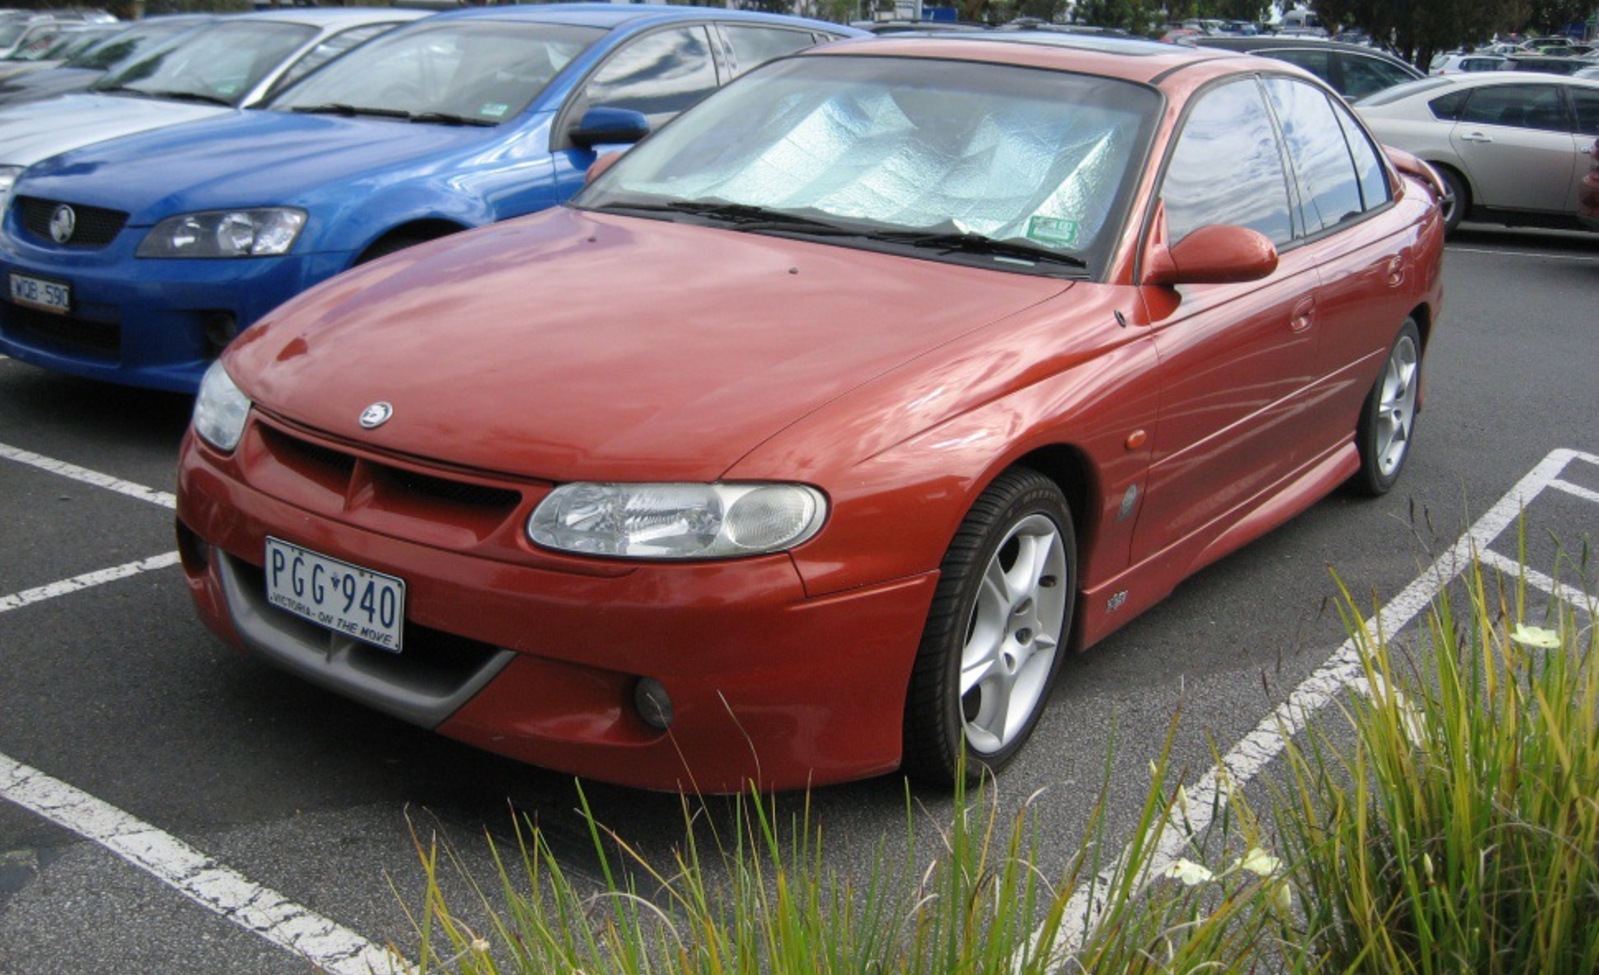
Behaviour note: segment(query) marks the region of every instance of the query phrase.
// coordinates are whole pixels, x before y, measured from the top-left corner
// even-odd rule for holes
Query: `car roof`
[[[1245,60],[1245,56],[1132,37],[1028,31],[956,33],[919,36],[899,34],[840,42],[801,52],[801,56],[877,55],[990,62],[1081,72],[1154,85],[1181,71],[1196,85],[1211,78],[1241,70],[1261,70],[1258,58]],[[1310,76],[1288,64],[1282,69]]]
[[[1363,107],[1369,104],[1373,106],[1390,105],[1419,98],[1429,101],[1446,93],[1452,89],[1512,84],[1553,84],[1599,90],[1599,81],[1577,78],[1567,75],[1520,71],[1496,70],[1443,75],[1433,75],[1374,93],[1356,104]]]
[[[611,29],[625,25],[653,22],[695,21],[709,19],[724,21],[746,20],[752,23],[787,23],[825,29],[844,34],[860,33],[858,29],[836,24],[783,15],[715,7],[671,6],[659,4],[555,3],[527,5],[500,5],[455,9],[433,15],[435,20],[488,20],[549,22],[572,26],[587,26]]]
[[[296,23],[321,27],[372,22],[387,22],[418,19],[432,14],[429,10],[389,7],[286,7],[216,17],[216,22],[257,21]]]
[[[1364,45],[1342,42],[1305,35],[1207,36],[1189,39],[1189,43],[1200,46],[1239,51],[1255,52],[1265,50],[1332,50],[1365,55],[1405,63],[1393,55],[1380,49]]]

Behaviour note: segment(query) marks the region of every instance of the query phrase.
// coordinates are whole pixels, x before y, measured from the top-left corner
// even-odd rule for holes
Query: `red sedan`
[[[600,172],[570,206],[416,248],[345,274],[287,304],[237,339],[206,376],[180,462],[179,534],[187,579],[203,620],[223,638],[344,695],[485,749],[569,773],[657,789],[799,788],[899,770],[936,783],[1006,763],[1034,729],[1065,651],[1093,644],[1169,593],[1187,575],[1258,537],[1341,485],[1380,495],[1399,477],[1413,442],[1423,363],[1441,309],[1441,189],[1427,166],[1382,151],[1334,92],[1283,62],[1125,39],[1021,33],[844,42],[775,62],[713,95]]]

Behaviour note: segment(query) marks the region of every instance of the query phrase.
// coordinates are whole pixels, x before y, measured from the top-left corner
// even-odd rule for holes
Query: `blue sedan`
[[[48,369],[111,382],[193,392],[207,366],[240,330],[297,293],[351,266],[420,242],[556,205],[576,191],[600,149],[633,141],[737,75],[776,56],[857,32],[842,26],[775,15],[685,7],[595,4],[473,8],[426,18],[372,40],[310,75],[261,110],[248,110],[106,142],[41,161],[18,177],[0,235],[0,352]]]

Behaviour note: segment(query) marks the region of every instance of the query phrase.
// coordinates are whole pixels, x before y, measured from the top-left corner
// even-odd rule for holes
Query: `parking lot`
[[[95,385],[0,358],[0,974],[81,975],[114,971],[235,973],[362,972],[386,964],[385,946],[415,947],[404,908],[419,905],[422,880],[413,838],[448,836],[470,869],[488,869],[484,832],[507,837],[513,813],[535,817],[580,876],[589,863],[570,779],[481,754],[324,693],[219,644],[195,619],[176,564],[172,528],[172,464],[191,404],[186,397]],[[1471,228],[1452,240],[1446,260],[1446,307],[1427,366],[1428,398],[1411,464],[1394,492],[1373,502],[1336,494],[1290,524],[1185,582],[1174,596],[1067,667],[1032,746],[1000,779],[1003,798],[1017,802],[1037,792],[1048,872],[1074,850],[1113,745],[1112,792],[1129,804],[1142,798],[1148,762],[1179,702],[1183,713],[1176,759],[1190,785],[1205,783],[1215,745],[1239,779],[1270,766],[1272,741],[1261,730],[1291,700],[1301,711],[1336,694],[1349,676],[1331,569],[1394,629],[1414,624],[1461,554],[1474,545],[1500,566],[1515,569],[1517,523],[1524,517],[1535,590],[1579,602],[1594,587],[1556,557],[1591,549],[1599,523],[1599,386],[1595,382],[1599,238],[1574,234],[1520,234]],[[822,790],[812,803],[839,863],[866,862],[880,836],[904,828],[905,788],[891,777]],[[647,849],[667,849],[683,828],[679,797],[587,787],[598,818]],[[918,796],[929,827],[948,799]]]

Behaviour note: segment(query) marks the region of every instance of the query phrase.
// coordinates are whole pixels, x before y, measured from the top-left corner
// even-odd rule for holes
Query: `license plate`
[[[71,311],[71,288],[69,284],[34,277],[11,272],[9,276],[9,293],[13,302],[53,313],[65,315]]]
[[[405,580],[350,564],[271,537],[266,539],[265,566],[267,601],[316,624],[396,654],[402,649],[405,594]]]

